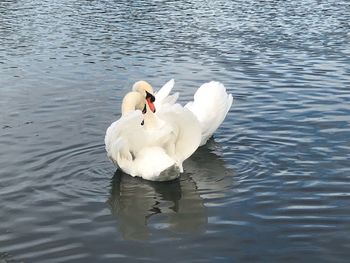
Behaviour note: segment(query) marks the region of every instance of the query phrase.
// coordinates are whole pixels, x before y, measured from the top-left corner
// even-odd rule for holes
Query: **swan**
[[[198,147],[204,145],[223,121],[232,104],[233,98],[231,94],[227,94],[225,87],[222,83],[213,81],[203,84],[194,95],[194,100],[188,103],[184,107],[177,103],[178,93],[170,94],[176,82],[172,79],[165,84],[156,94],[152,87],[147,81],[139,81],[134,84],[131,92],[127,93],[123,99],[121,108],[122,116],[108,127],[105,137],[105,146],[108,156],[116,166],[129,175],[153,181],[166,181],[176,179],[183,171],[183,162],[195,152]]]

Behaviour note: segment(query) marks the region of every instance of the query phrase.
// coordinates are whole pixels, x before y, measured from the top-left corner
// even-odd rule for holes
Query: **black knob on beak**
[[[155,99],[154,95],[153,95],[146,91],[146,99],[150,98],[151,102],[154,102],[155,100]]]

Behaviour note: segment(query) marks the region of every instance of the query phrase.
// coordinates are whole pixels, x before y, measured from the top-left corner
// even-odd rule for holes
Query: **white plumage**
[[[194,95],[194,101],[190,102],[184,107],[176,103],[178,97],[177,93],[169,95],[174,85],[174,80],[170,80],[155,95],[154,105],[157,112],[152,112],[152,105],[145,100],[140,102],[142,96],[153,93],[153,89],[148,83],[144,82],[134,89],[141,93],[127,97],[141,98],[134,101],[123,101],[123,108],[131,109],[133,106],[135,110],[123,114],[121,118],[112,124],[107,130],[105,138],[106,150],[109,158],[121,169],[132,176],[138,176],[148,180],[159,181],[172,180],[179,176],[183,169],[182,164],[200,145],[204,145],[223,121],[232,104],[232,95],[227,94],[224,85],[218,82],[211,82],[203,84]],[[136,106],[145,104],[146,113],[142,114],[141,109]]]

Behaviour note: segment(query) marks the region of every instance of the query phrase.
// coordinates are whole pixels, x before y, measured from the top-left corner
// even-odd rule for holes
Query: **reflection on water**
[[[207,144],[199,148],[190,158],[185,161],[185,171],[196,183],[197,188],[203,198],[222,198],[227,197],[228,192],[235,189],[234,188],[237,183],[234,176],[235,174],[232,169],[227,168],[228,164],[222,157],[223,146],[212,139],[207,142]]]
[[[178,179],[167,182],[149,182],[138,178],[134,178],[118,170],[115,173],[111,181],[111,194],[108,200],[108,203],[112,212],[117,218],[120,231],[125,239],[145,239],[149,237],[152,227],[167,229],[177,233],[191,233],[205,230],[208,218],[206,209],[201,191],[205,190],[206,193],[220,197],[225,195],[224,189],[230,189],[232,178],[226,176],[231,172],[225,168],[222,161],[205,146],[200,148],[186,163],[185,168],[185,173]]]
[[[113,214],[118,218],[118,223],[122,234],[125,239],[143,239],[148,237],[150,233],[149,228],[150,221],[157,221],[160,227],[167,228],[176,232],[188,232],[195,231],[202,228],[207,221],[206,211],[201,198],[197,192],[195,183],[189,180],[184,181],[179,179],[169,182],[158,183],[154,182],[146,182],[138,178],[134,178],[130,176],[117,171],[113,177],[112,182],[111,196],[108,201]],[[157,214],[162,214],[166,217],[157,218]]]
[[[11,257],[0,253],[0,260],[39,263],[84,262],[249,262],[348,263],[350,257],[349,194],[350,180],[349,158],[350,148],[350,4],[349,0],[261,1],[257,0],[173,1],[139,1],[33,0],[17,1],[7,0],[0,2],[0,252],[8,252]],[[150,183],[118,174],[110,181],[115,169],[106,156],[103,143],[106,128],[119,117],[122,97],[137,79],[149,80],[157,89],[171,78],[175,78],[181,104],[191,99],[196,88],[206,81],[220,80],[234,96],[235,102],[224,123],[215,134],[215,141],[200,149],[184,164],[185,172],[178,181],[161,184]]]
[[[11,258],[11,257],[8,253],[4,252],[1,252],[0,250],[0,262],[3,263],[9,263],[14,262]]]

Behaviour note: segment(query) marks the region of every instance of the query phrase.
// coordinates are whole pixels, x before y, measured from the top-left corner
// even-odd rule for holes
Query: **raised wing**
[[[169,107],[171,105],[175,104],[179,96],[178,92],[171,95],[170,94],[170,93],[173,88],[175,83],[174,79],[172,79],[166,83],[155,95],[156,101],[155,99],[155,104],[154,102],[157,111],[158,111],[165,107]]]

